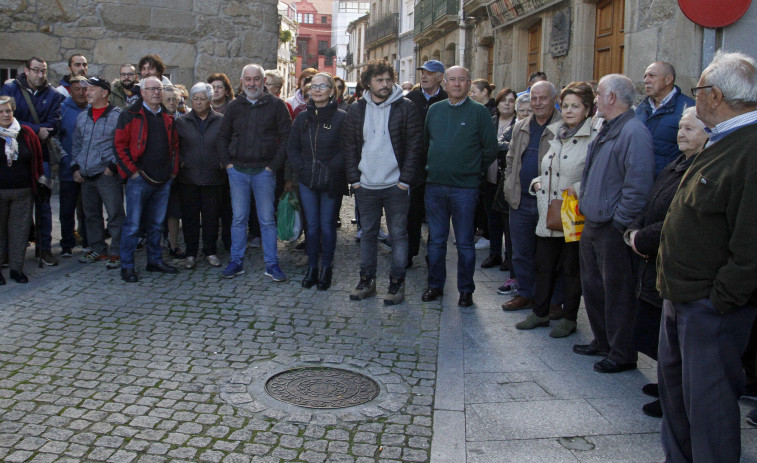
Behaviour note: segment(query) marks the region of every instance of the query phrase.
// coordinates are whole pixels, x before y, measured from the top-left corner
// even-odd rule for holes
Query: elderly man
[[[391,244],[392,259],[390,273],[390,284],[383,302],[387,305],[400,304],[404,300],[407,251],[407,218],[410,200],[408,191],[418,186],[421,168],[422,139],[421,123],[414,105],[404,97],[401,87],[394,82],[394,69],[384,60],[368,62],[363,71],[360,80],[366,90],[363,98],[349,107],[342,128],[342,148],[345,158],[345,174],[354,192],[362,231],[360,246],[360,281],[350,295],[351,300],[362,300],[376,294],[377,242],[383,210],[385,211]]]
[[[533,307],[535,295],[535,265],[536,237],[535,232],[538,220],[537,200],[528,190],[532,180],[538,177],[542,159],[550,147],[550,142],[555,134],[547,130],[547,126],[561,119],[560,113],[555,110],[556,90],[553,84],[547,81],[538,81],[530,89],[532,115],[516,123],[513,127],[512,138],[506,160],[504,194],[510,207],[509,218],[513,249],[512,266],[517,274],[518,294],[501,306],[504,311],[513,311]],[[556,317],[555,313],[550,313],[551,317]]]
[[[113,143],[122,108],[108,103],[111,86],[107,80],[97,77],[93,77],[84,82],[86,90],[86,97],[90,107],[78,115],[73,138],[72,161],[73,179],[81,188],[82,204],[86,220],[86,228],[91,247],[91,251],[78,260],[83,263],[106,261],[106,269],[116,269],[121,267],[120,250],[121,231],[125,217],[123,201],[123,187],[118,174],[116,150]],[[102,211],[104,205],[108,217],[108,231],[111,237],[110,249],[105,241]]]
[[[120,69],[119,79],[115,79],[111,85],[112,90],[109,97],[109,104],[124,108],[130,106],[135,103],[140,96],[138,82],[138,75],[134,66],[128,63],[122,65]]]
[[[448,69],[445,74],[445,84],[449,97],[448,101],[437,103],[431,106],[426,118],[424,135],[428,147],[427,180],[425,202],[430,236],[428,245],[429,259],[428,287],[422,297],[422,301],[432,301],[442,295],[446,277],[446,252],[450,219],[453,225],[458,250],[457,283],[459,294],[458,307],[468,307],[472,305],[472,295],[475,289],[473,278],[475,269],[474,228],[474,216],[479,193],[478,188],[483,174],[496,157],[498,147],[495,130],[489,111],[483,106],[467,97],[471,86],[471,78],[468,70],[458,65]]]
[[[709,129],[710,138],[706,147],[696,158],[683,178],[671,205],[662,230],[658,263],[658,288],[664,300],[659,350],[658,373],[660,396],[663,411],[662,444],[667,463],[700,462],[737,463],[740,459],[741,441],[739,398],[745,381],[740,359],[746,347],[757,311],[757,247],[754,242],[757,231],[757,184],[755,180],[757,161],[754,151],[757,142],[757,60],[742,54],[718,52],[691,92],[695,95],[697,115]]]
[[[72,84],[73,78],[77,76],[82,77],[87,77],[88,65],[87,60],[85,56],[81,54],[75,54],[70,56],[68,60],[69,74],[63,77],[60,81],[60,85],[54,89],[66,97],[70,96],[70,88]]]
[[[441,62],[434,60],[429,60],[417,69],[421,71],[420,88],[407,93],[406,98],[412,101],[418,110],[422,124],[424,123],[429,107],[433,104],[447,99],[447,93],[441,87],[445,69]],[[421,175],[421,184],[410,192],[410,205],[407,222],[408,226],[408,267],[412,266],[412,258],[418,255],[420,248],[422,226],[425,214],[425,170]],[[426,166],[426,150],[424,149],[422,156],[423,165]]]
[[[680,88],[675,85],[675,69],[669,62],[655,62],[648,66],[644,75],[644,87],[647,96],[636,109],[636,117],[646,125],[652,135],[655,159],[655,178],[664,167],[675,160],[681,154],[678,148],[677,141],[678,124],[684,109],[694,105],[694,101],[682,93]]]
[[[630,223],[644,210],[653,184],[654,158],[651,135],[644,125],[636,118],[631,107],[635,94],[633,83],[624,75],[612,74],[602,78],[598,84],[597,97],[598,112],[605,118],[604,125],[595,139],[589,146],[579,196],[580,209],[586,218],[580,242],[581,281],[586,309],[594,339],[589,345],[574,345],[574,352],[585,355],[597,355],[607,357],[594,364],[594,370],[603,373],[615,373],[636,368],[637,352],[633,334],[636,306],[631,248],[625,245],[623,234]]]
[[[47,179],[51,178],[51,163],[50,154],[53,142],[51,137],[56,135],[60,123],[61,111],[61,104],[65,98],[50,85],[47,79],[47,64],[43,58],[33,57],[27,61],[23,74],[18,75],[15,80],[4,85],[0,94],[14,97],[16,104],[14,116],[20,124],[30,127],[38,136],[42,144],[44,175]],[[38,189],[35,199],[35,221],[37,232],[37,247],[42,263],[49,266],[58,265],[58,259],[52,255],[51,249],[52,241],[52,212],[50,204],[51,190],[47,185],[41,185]],[[52,159],[53,163],[58,160]]]
[[[276,172],[283,167],[285,160],[285,150],[291,125],[291,119],[284,101],[270,94],[265,87],[266,80],[262,66],[255,64],[248,64],[243,68],[240,81],[244,91],[228,104],[218,136],[218,151],[221,163],[226,169],[230,185],[233,214],[231,229],[231,253],[229,265],[222,272],[222,278],[232,278],[245,272],[243,263],[247,242],[247,232],[251,197],[253,193],[261,230],[265,275],[277,282],[286,281],[286,276],[279,267],[277,248],[277,237],[274,208],[276,181]]]
[[[118,169],[122,178],[126,181],[126,217],[123,228],[120,251],[122,280],[130,283],[138,281],[134,260],[134,253],[137,245],[140,222],[144,218],[147,231],[147,272],[177,273],[178,269],[163,262],[160,240],[162,225],[166,212],[172,180],[178,173],[178,137],[175,129],[173,116],[167,114],[161,103],[163,87],[159,77],[151,76],[141,80],[142,99],[122,112],[119,117],[114,141],[118,156]]]

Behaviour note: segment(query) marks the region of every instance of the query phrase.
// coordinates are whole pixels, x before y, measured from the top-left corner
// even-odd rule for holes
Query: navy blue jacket
[[[59,179],[62,181],[73,181],[73,171],[71,170],[72,150],[73,139],[78,115],[87,108],[79,108],[70,96],[63,101],[61,112],[61,122],[58,136],[65,153],[61,153],[59,173]]]
[[[58,93],[49,83],[39,90],[30,93],[31,100],[34,105],[38,116],[40,120],[40,124],[35,124],[25,98],[21,92],[28,91],[29,88],[25,74],[19,74],[14,81],[4,85],[0,94],[10,96],[14,98],[16,102],[16,109],[14,112],[14,116],[20,124],[28,126],[37,134],[40,127],[45,127],[53,129],[51,135],[55,135],[59,127],[61,115],[61,105],[65,98],[62,94]]]
[[[695,105],[695,101],[683,94],[678,86],[673,87],[678,91],[665,105],[652,115],[652,108],[649,101],[649,97],[645,98],[635,111],[636,116],[649,130],[652,136],[655,161],[654,177],[657,177],[663,168],[678,158],[681,153],[678,148],[677,141],[677,135],[678,127],[683,110],[687,107]]]

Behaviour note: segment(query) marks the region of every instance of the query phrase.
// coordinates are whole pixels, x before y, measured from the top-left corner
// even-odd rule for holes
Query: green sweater
[[[441,101],[434,104],[429,108],[425,123],[425,140],[428,147],[427,176],[427,183],[439,184],[464,188],[477,188],[481,181],[483,174],[496,158],[498,147],[495,129],[489,109],[467,97],[461,105],[453,106],[447,101]]]
[[[670,206],[663,225],[657,263],[658,273],[658,289],[663,298],[676,302],[688,302],[708,297],[719,312],[726,313],[747,305],[757,305],[757,216],[757,157],[754,150],[757,145],[757,124],[741,127],[698,154],[683,178]]]

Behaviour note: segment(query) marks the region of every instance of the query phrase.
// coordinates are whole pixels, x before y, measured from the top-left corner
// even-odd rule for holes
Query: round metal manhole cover
[[[373,379],[355,372],[342,369],[326,367],[310,367],[290,370],[279,373],[271,377],[266,383],[265,387],[268,394],[277,400],[304,407],[322,409],[334,409],[354,406],[366,403],[374,399],[379,393],[379,386]]]

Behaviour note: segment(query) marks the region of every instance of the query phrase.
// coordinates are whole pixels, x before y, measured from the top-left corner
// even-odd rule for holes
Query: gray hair
[[[281,72],[277,69],[270,69],[265,71],[265,76],[269,85],[278,86],[283,86],[284,78]]]
[[[192,99],[195,93],[204,93],[207,97],[208,100],[211,100],[213,95],[213,87],[209,83],[203,82],[198,82],[193,85],[189,92],[189,98]]]
[[[16,109],[16,102],[14,98],[10,96],[5,95],[1,95],[3,96],[0,96],[0,106],[7,104],[9,104],[12,110],[15,111]]]
[[[245,74],[247,70],[251,69],[255,69],[259,72],[260,76],[265,77],[265,70],[261,65],[257,64],[248,64],[243,67],[241,74],[241,78],[243,79]]]
[[[467,76],[467,80],[471,80],[471,75],[470,71],[466,68],[462,66],[453,66],[445,70],[444,75],[444,79],[446,80],[449,71],[456,68],[459,68],[466,72]]]
[[[533,91],[534,87],[539,86],[549,86],[549,87],[551,91],[551,95],[550,96],[554,98],[557,94],[557,90],[555,86],[550,82],[546,80],[542,80],[544,81],[539,81],[534,83],[531,87],[531,91]]]
[[[517,110],[524,104],[529,104],[530,106],[531,98],[530,94],[526,93],[523,94],[519,96],[518,96],[516,100],[515,105],[516,110]]]
[[[636,92],[632,81],[627,76],[620,74],[610,74],[601,78],[598,85],[600,84],[604,84],[606,93],[614,93],[618,99],[620,101],[628,107],[630,108],[633,104]]]
[[[725,53],[720,50],[715,55],[712,62],[702,73],[701,78],[704,83],[718,87],[722,91],[724,100],[730,105],[734,104],[742,104],[753,105],[757,104],[757,62],[749,56],[739,52]]]

